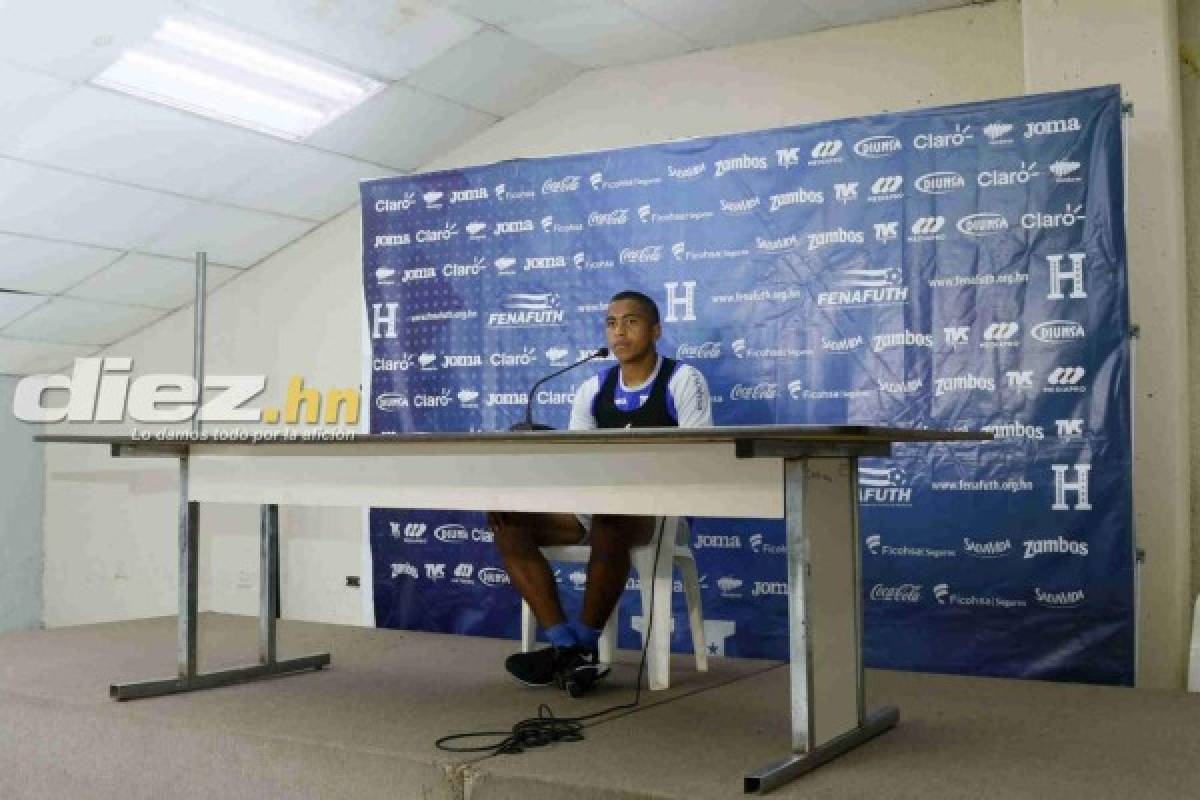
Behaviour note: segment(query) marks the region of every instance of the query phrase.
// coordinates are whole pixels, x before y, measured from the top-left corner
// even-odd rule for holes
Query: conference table
[[[179,460],[179,534],[178,674],[169,678],[111,685],[110,697],[121,701],[222,686],[273,675],[329,666],[328,652],[282,659],[276,653],[279,505],[475,510],[570,511],[604,514],[784,519],[786,533],[790,659],[791,754],[744,775],[745,792],[767,792],[897,725],[898,708],[865,709],[862,654],[862,594],[857,510],[859,457],[889,457],[894,444],[987,440],[988,434],[859,426],[771,426],[470,433],[344,434],[331,441],[319,437],[280,441],[224,440],[220,431],[154,437],[57,434],[36,435],[39,442],[105,445],[116,458],[166,458]],[[260,507],[259,663],[205,674],[197,671],[198,532],[200,503],[254,504]]]

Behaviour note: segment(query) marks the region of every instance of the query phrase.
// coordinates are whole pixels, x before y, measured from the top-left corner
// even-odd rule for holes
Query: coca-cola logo
[[[737,384],[730,391],[731,400],[773,400],[777,398],[778,392],[778,384],[766,382],[751,385]]]
[[[578,190],[581,185],[581,176],[577,175],[572,175],[557,179],[548,179],[543,183],[542,190],[543,194],[572,192]]]
[[[623,248],[620,252],[620,261],[622,264],[627,263],[653,263],[661,260],[663,247],[660,245],[652,245],[639,248]]]
[[[721,357],[721,342],[713,341],[708,341],[697,344],[683,344],[678,347],[676,358],[679,359],[689,358],[694,359],[716,359]]]
[[[894,586],[888,586],[881,584],[875,584],[870,591],[870,599],[874,601],[909,603],[920,603],[920,594],[922,586],[917,584],[906,583]]]

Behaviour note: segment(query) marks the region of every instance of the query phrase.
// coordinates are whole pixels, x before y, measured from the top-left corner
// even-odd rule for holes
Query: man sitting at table
[[[528,604],[552,645],[539,651],[510,655],[504,666],[515,679],[528,686],[573,685],[584,692],[608,672],[598,662],[597,643],[602,629],[617,605],[630,571],[630,548],[651,542],[658,521],[650,516],[590,515],[559,513],[490,512],[488,518],[512,584]],[[585,381],[576,394],[570,415],[570,429],[665,427],[704,427],[712,425],[711,399],[705,378],[696,368],[659,355],[655,344],[662,334],[658,307],[651,297],[636,291],[621,291],[612,297],[606,313],[606,340],[617,363]],[[540,547],[589,544],[591,551],[580,618],[568,621],[561,607],[555,577]]]

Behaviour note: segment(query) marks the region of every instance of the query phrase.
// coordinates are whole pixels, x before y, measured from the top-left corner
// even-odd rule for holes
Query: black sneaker
[[[608,673],[608,668],[599,664],[597,650],[573,646],[565,648],[549,647],[526,653],[516,653],[506,659],[505,668],[518,682],[531,687],[541,687],[555,685],[570,692],[575,697],[589,690],[601,678]]]
[[[540,650],[512,654],[505,660],[505,667],[511,676],[524,685],[532,687],[540,687],[549,686],[554,683],[560,657],[559,648],[549,647]]]
[[[573,697],[580,697],[592,690],[597,683],[609,673],[609,668],[599,663],[597,650],[575,647],[561,651],[560,663],[555,678],[555,684]]]

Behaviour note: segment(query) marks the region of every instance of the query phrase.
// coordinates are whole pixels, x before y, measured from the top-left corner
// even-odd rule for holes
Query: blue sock
[[[545,630],[547,638],[552,645],[559,648],[564,648],[576,645],[576,638],[571,626],[566,623],[559,623]]]
[[[577,643],[581,646],[589,649],[596,648],[602,630],[592,628],[577,620],[573,620],[568,624],[571,630]]]

